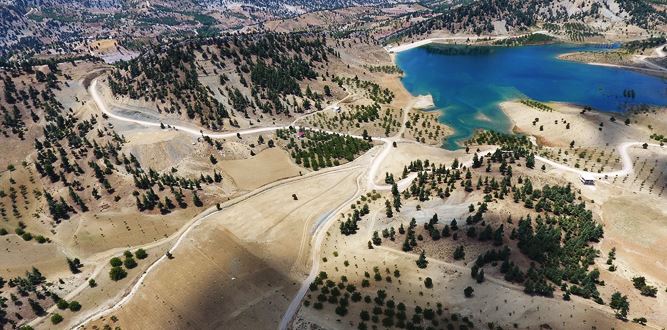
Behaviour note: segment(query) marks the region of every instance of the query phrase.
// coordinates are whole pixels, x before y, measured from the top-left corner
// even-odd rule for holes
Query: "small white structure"
[[[584,173],[580,175],[580,181],[585,185],[595,185],[595,179],[592,175]]]
[[[335,105],[334,107],[333,105],[333,109],[336,113],[340,113],[341,111],[341,107],[337,105]]]

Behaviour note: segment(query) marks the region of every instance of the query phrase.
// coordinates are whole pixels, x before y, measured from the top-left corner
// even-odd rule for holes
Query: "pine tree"
[[[381,239],[377,231],[376,230],[373,234],[372,240],[374,245],[378,246],[381,245],[382,240]]]
[[[453,254],[453,258],[456,260],[460,260],[464,259],[465,255],[464,248],[461,244],[460,246],[456,248]]]
[[[417,261],[416,262],[417,266],[422,269],[426,268],[428,264],[428,261],[426,260],[425,253],[426,252],[422,251]]]
[[[193,191],[193,204],[197,207],[202,207],[203,205],[202,201],[200,199],[195,191],[194,193]]]
[[[480,269],[475,278],[476,278],[477,283],[481,283],[484,282],[485,278],[484,277],[484,270],[482,269]]]
[[[629,309],[629,303],[627,297],[621,294],[621,293],[617,291],[611,295],[611,299],[610,306],[614,311],[617,318],[624,320],[626,320]]]
[[[396,195],[395,194],[393,201],[393,207],[394,207],[396,211],[400,211],[401,206],[400,194]]]

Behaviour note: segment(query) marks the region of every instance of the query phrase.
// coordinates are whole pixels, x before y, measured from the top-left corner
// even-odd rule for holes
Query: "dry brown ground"
[[[615,328],[629,329],[642,328],[637,325],[618,321],[610,313],[590,302],[575,297],[569,303],[559,298],[532,297],[523,293],[521,288],[503,281],[490,279],[494,274],[491,266],[487,266],[487,281],[480,285],[471,278],[464,262],[453,262],[451,256],[440,261],[432,258],[427,269],[419,269],[415,263],[418,255],[414,253],[404,253],[390,244],[370,250],[366,246],[371,233],[384,227],[381,215],[376,222],[371,221],[372,217],[361,220],[359,232],[354,236],[344,237],[334,225],[324,244],[322,256],[328,259],[323,265],[322,270],[327,272],[329,278],[337,282],[343,274],[365,295],[375,296],[376,289],[386,290],[389,299],[406,304],[409,318],[415,306],[434,308],[436,303],[442,303],[446,313],[457,313],[471,318],[477,327],[484,328],[489,321],[507,328],[533,329],[548,325],[553,329],[568,329],[587,328],[608,329]],[[331,304],[325,302],[324,310],[318,311],[311,307],[302,307],[295,322],[295,329],[314,324],[326,329],[355,329],[359,321],[360,310],[371,311],[373,305],[362,302],[351,304],[348,314],[344,317],[336,315]],[[453,242],[451,238],[438,241],[439,249],[452,250],[461,242]],[[371,216],[375,213],[384,214],[382,202],[371,203]],[[475,288],[474,298],[464,298],[463,290],[467,285]],[[365,272],[369,272],[371,276],[369,289],[360,287]],[[414,208],[406,205],[400,214],[406,213],[405,220],[415,215]],[[372,277],[374,266],[379,268],[383,280],[375,281]],[[423,282],[426,276],[433,278],[434,289],[425,288]],[[466,262],[473,261],[476,255],[474,250],[466,250]],[[305,299],[313,303],[317,294],[310,292]],[[430,217],[429,205],[422,205],[422,212]],[[435,256],[434,246],[429,246],[427,255]],[[396,227],[401,220],[391,219],[390,224]],[[392,274],[395,269],[400,270],[400,277],[396,278]],[[392,282],[386,282],[384,276],[392,276]],[[447,208],[436,211],[441,215]],[[343,261],[349,261],[349,266],[345,267]],[[431,207],[440,203],[430,203]]]
[[[570,142],[574,140],[576,146],[615,146],[623,142],[648,140],[651,132],[645,125],[627,125],[623,123],[626,117],[615,113],[603,113],[591,111],[581,114],[581,107],[562,104],[549,103],[555,110],[551,112],[538,110],[515,101],[501,103],[501,108],[510,118],[515,126],[515,130],[530,135],[538,137],[538,141],[549,146],[564,147],[569,147]],[[540,119],[535,125],[531,124],[536,118]],[[612,116],[616,118],[616,123],[609,120]],[[600,122],[604,125],[600,131]],[[568,122],[571,128],[566,128]],[[540,131],[540,126],[543,126],[543,131]]]
[[[24,276],[26,271],[29,271],[32,267],[36,267],[42,272],[48,274],[53,274],[63,272],[69,272],[67,265],[65,261],[66,256],[58,249],[58,246],[52,243],[39,244],[34,241],[27,242],[15,235],[8,235],[0,238],[0,249],[2,249],[2,258],[1,260],[3,277],[7,279],[19,276]]]
[[[665,167],[667,155],[655,148],[644,149],[637,147],[629,149],[635,171],[626,177],[603,179],[597,182],[595,187],[581,187],[582,194],[595,203],[590,205],[604,227],[605,237],[598,247],[603,252],[596,265],[601,271],[601,277],[608,285],[599,288],[603,297],[607,297],[617,290],[629,296],[631,318],[645,316],[651,324],[660,326],[667,324],[663,311],[667,303],[664,289],[667,285],[666,273],[667,257],[661,249],[655,248],[666,238],[665,221],[667,214],[663,207],[667,202],[664,192],[666,179]],[[538,137],[538,141],[554,146],[565,147],[572,139],[592,150],[604,149],[607,153],[620,143],[630,141],[656,142],[649,139],[650,134],[665,131],[665,110],[654,110],[646,112],[634,113],[630,116],[631,123],[628,127],[622,123],[624,118],[616,114],[606,114],[591,112],[582,115],[577,107],[549,104],[557,110],[553,112],[538,111],[520,104],[510,102],[504,104],[503,108],[513,121],[519,131]],[[658,287],[657,298],[643,297],[632,285],[631,278],[645,275],[649,284]],[[549,175],[567,180],[576,186],[580,186],[577,175],[556,170],[547,170]],[[617,259],[614,263],[618,269],[614,272],[607,271],[606,256],[612,247],[616,248]],[[561,118],[571,124],[570,130],[566,130]],[[531,124],[534,118],[541,118],[535,127]],[[613,124],[608,118],[613,115],[618,121]],[[598,130],[600,121],[605,123],[602,131]],[[538,131],[541,124],[545,124],[544,131]],[[553,124],[554,119],[559,121],[558,125]]]
[[[190,207],[184,210],[174,212],[168,216],[145,214],[139,214],[135,206],[123,209],[98,213],[88,212],[77,219],[63,225],[59,228],[57,236],[70,254],[79,257],[84,257],[96,253],[119,247],[134,246],[157,241],[165,238],[177,231],[183,225],[202,210],[195,207]]]
[[[644,196],[639,201],[636,195],[620,194],[611,198],[601,206],[602,220],[605,225],[605,238],[601,245],[601,249],[605,255],[615,246],[617,258],[614,263],[619,268],[614,272],[603,272],[603,279],[608,283],[609,291],[613,288],[627,294],[631,302],[631,313],[647,317],[654,324],[663,325],[667,324],[667,316],[663,313],[667,305],[667,298],[664,291],[667,286],[667,254],[663,249],[657,248],[667,237],[667,212],[659,205],[665,205],[665,199],[651,198]],[[640,295],[639,291],[633,288],[631,279],[637,276],[645,276],[649,284],[658,287],[657,298],[645,297]],[[603,260],[599,261],[601,269],[608,267]]]
[[[356,189],[356,181],[361,171],[354,166],[348,169],[314,176],[275,187],[222,211],[203,222],[193,230],[174,253],[175,258],[164,263],[148,276],[136,295],[121,309],[113,313],[119,320],[117,324],[126,329],[180,328],[184,327],[207,328],[225,326],[234,328],[261,327],[275,327],[296,289],[308,263],[309,242],[314,224],[338,204],[352,196]],[[106,320],[93,322],[87,326],[110,322]],[[291,194],[297,194],[298,200],[294,201]]]
[[[605,63],[617,65],[624,65],[629,66],[634,64],[631,59],[633,55],[628,53],[619,51],[615,52],[602,51],[600,52],[579,52],[563,54],[557,57],[564,60],[588,63]]]
[[[559,55],[559,58],[565,60],[569,61],[596,64],[600,64],[616,66],[620,66],[646,74],[653,75],[659,77],[667,77],[667,73],[659,70],[644,63],[637,60],[636,56],[654,56],[653,52],[655,48],[650,48],[643,51],[629,52],[624,50],[610,51],[604,51],[576,52]],[[660,62],[660,58],[654,58],[653,61]]]
[[[277,32],[289,32],[309,30],[315,27],[327,27],[353,23],[361,17],[366,15],[370,12],[379,13],[378,10],[372,7],[352,7],[333,10],[321,11],[307,13],[291,19],[283,19],[271,20],[264,23],[265,30]]]
[[[285,150],[278,148],[267,149],[250,159],[236,160],[226,160],[222,161],[220,167],[232,178],[234,185],[243,190],[252,190],[269,183],[277,181],[285,178],[297,176],[302,172],[301,168],[294,164],[289,155]]]
[[[404,167],[414,160],[429,160],[438,164],[444,164],[448,166],[452,163],[455,158],[461,159],[472,157],[469,155],[466,156],[465,150],[459,150],[452,152],[435,146],[431,146],[409,142],[399,142],[393,152],[389,153],[377,171],[378,175],[375,182],[384,182],[385,173],[392,173],[396,179],[401,178]]]

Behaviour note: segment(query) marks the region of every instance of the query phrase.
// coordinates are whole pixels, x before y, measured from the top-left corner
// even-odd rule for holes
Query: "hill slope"
[[[643,1],[617,0],[606,1],[602,0],[589,1],[585,0],[561,0],[557,1],[541,0],[480,0],[467,5],[463,5],[450,10],[443,10],[442,14],[400,32],[394,36],[426,34],[436,30],[443,30],[451,32],[472,32],[477,34],[490,33],[502,33],[502,26],[509,31],[516,30],[523,30],[541,23],[589,22],[598,26],[607,26],[614,23],[626,23],[634,25],[646,30],[661,29],[667,22],[667,14],[664,10],[658,9]]]

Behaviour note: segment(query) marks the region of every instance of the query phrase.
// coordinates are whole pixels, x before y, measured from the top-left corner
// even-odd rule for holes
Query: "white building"
[[[580,175],[580,180],[584,185],[595,185],[595,177],[592,176],[592,175],[585,173]]]

